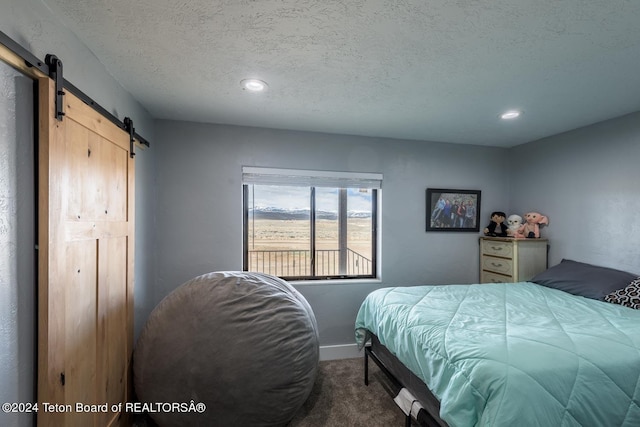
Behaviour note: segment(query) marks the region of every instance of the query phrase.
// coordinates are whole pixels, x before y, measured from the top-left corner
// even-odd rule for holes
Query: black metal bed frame
[[[369,381],[369,359],[370,357],[389,380],[393,387],[393,391],[396,395],[402,388],[406,388],[408,391],[417,396],[417,400],[423,407],[415,416],[415,420],[419,426],[428,427],[448,427],[447,423],[438,416],[440,403],[423,382],[403,365],[392,353],[381,344],[375,335],[372,335],[371,344],[364,347],[364,382],[368,387]],[[410,414],[405,416],[405,427],[411,427],[413,416]]]

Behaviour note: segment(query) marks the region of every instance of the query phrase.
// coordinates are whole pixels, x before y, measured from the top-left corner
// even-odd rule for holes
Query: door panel
[[[96,288],[96,280],[97,266],[95,261],[97,253],[96,240],[80,240],[65,243],[65,257],[66,261],[64,281],[65,293],[65,345],[64,352],[65,358],[64,383],[65,402],[72,405],[75,411],[76,402],[87,403],[96,402],[96,393],[94,385],[98,379],[96,375],[96,357],[95,316],[97,307]],[[77,412],[73,418],[74,422],[88,426],[94,425],[92,413]]]
[[[66,116],[58,122],[53,115],[54,93],[53,82],[42,78],[40,84],[39,223],[39,359],[38,402],[62,405],[63,412],[42,411],[38,412],[38,426],[104,426],[127,425],[127,416],[110,410],[112,406],[131,400],[131,361],[133,342],[133,308],[134,162],[129,153],[129,135],[68,92],[64,95]],[[108,412],[85,412],[75,410],[78,403],[85,405],[108,405]]]
[[[97,356],[98,377],[107,380],[100,384],[97,394],[97,402],[125,402],[127,397],[125,392],[128,354],[127,341],[127,319],[126,306],[121,303],[127,300],[127,267],[128,237],[117,237],[100,239],[98,251],[98,262],[101,268],[98,277],[98,285],[99,301],[103,302],[98,306],[98,347],[103,350]],[[100,414],[103,420],[96,425],[108,425],[109,414]]]

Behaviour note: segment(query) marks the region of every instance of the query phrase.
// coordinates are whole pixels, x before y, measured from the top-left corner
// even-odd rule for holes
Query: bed
[[[565,260],[533,279],[537,282],[397,287],[380,289],[369,294],[361,306],[356,319],[356,341],[361,348],[367,344],[366,357],[372,356],[402,386],[410,413],[420,419],[413,407],[417,404],[433,424],[447,426],[640,426],[640,311],[620,304],[612,304],[611,295],[619,294],[636,282],[631,274]]]

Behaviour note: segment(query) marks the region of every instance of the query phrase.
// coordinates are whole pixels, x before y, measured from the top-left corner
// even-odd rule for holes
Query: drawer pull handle
[[[502,265],[503,264],[499,263],[492,262],[491,265],[495,267],[501,267]]]
[[[496,251],[499,251],[503,249],[502,247],[498,247],[492,246],[491,248]]]

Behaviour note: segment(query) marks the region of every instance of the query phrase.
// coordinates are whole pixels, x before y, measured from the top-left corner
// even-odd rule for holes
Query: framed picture
[[[426,191],[426,231],[455,231],[478,232],[479,228],[481,195],[481,191],[452,189],[438,189],[428,188]]]

